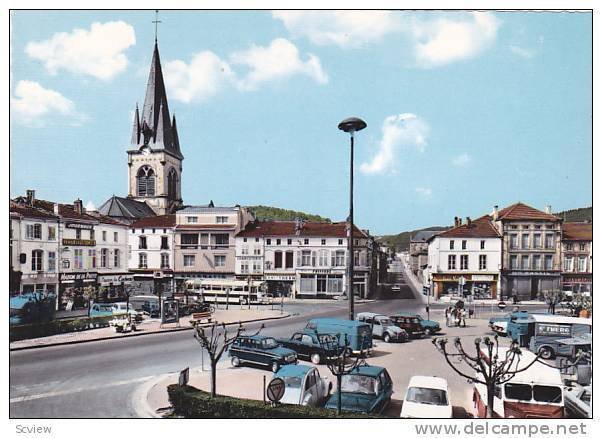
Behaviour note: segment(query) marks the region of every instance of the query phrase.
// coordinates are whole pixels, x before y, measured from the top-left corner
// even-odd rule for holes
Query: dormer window
[[[188,224],[194,224],[198,223],[198,217],[196,216],[187,216],[186,219]]]
[[[221,224],[229,223],[228,222],[228,217],[226,216],[216,216],[216,223]]]

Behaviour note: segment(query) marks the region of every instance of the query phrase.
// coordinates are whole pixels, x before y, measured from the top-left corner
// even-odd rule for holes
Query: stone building
[[[592,258],[593,228],[592,223],[567,222],[562,225],[562,280],[563,290],[573,292],[592,292],[592,285],[593,267]]]

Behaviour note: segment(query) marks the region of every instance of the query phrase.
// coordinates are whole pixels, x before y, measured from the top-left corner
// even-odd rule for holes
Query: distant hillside
[[[553,214],[561,218],[566,222],[576,222],[593,221],[593,207],[586,207],[582,208],[579,208],[565,211]]]
[[[297,218],[303,219],[308,221],[331,222],[330,218],[325,218],[318,215],[310,214],[302,212],[260,205],[258,206],[248,206],[249,210],[254,214],[257,220],[294,220]]]
[[[389,247],[394,248],[396,252],[409,250],[410,237],[419,231],[440,231],[445,230],[451,228],[449,227],[435,226],[426,228],[403,232],[396,235],[391,235],[381,236],[378,240],[383,243]]]

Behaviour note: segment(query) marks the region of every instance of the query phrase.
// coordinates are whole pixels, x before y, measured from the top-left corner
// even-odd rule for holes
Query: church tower
[[[156,39],[142,112],[141,115],[137,104],[134,117],[130,151],[127,151],[129,184],[128,198],[147,203],[157,215],[171,214],[182,205],[181,185],[182,163],[184,158],[180,149],[175,116],[170,116],[157,43]]]

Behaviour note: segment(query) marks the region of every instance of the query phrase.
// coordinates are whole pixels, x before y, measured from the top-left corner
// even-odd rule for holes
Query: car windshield
[[[443,406],[448,405],[447,396],[446,392],[443,390],[430,388],[414,387],[410,387],[406,396],[407,401],[416,403],[434,405],[439,405]]]
[[[387,318],[383,318],[379,320],[383,326],[386,326],[393,325],[393,323],[391,319]]]
[[[302,383],[302,379],[303,378],[299,377],[288,376],[283,378],[286,387],[296,388],[300,388]]]
[[[532,400],[532,387],[527,384],[522,384],[506,383],[504,388],[505,396],[508,399],[528,401]]]
[[[536,401],[540,402],[555,403],[560,403],[562,400],[562,392],[561,388],[552,386],[533,385],[533,397]]]
[[[341,388],[341,392],[351,392],[358,393],[367,394],[371,395],[376,393],[375,389],[376,385],[376,379],[372,377],[354,374],[342,375]]]
[[[417,315],[416,318],[418,321],[422,321],[423,319],[421,316]]]
[[[267,338],[263,340],[263,348],[268,348],[266,349],[274,348],[278,346],[278,344],[274,338]]]

